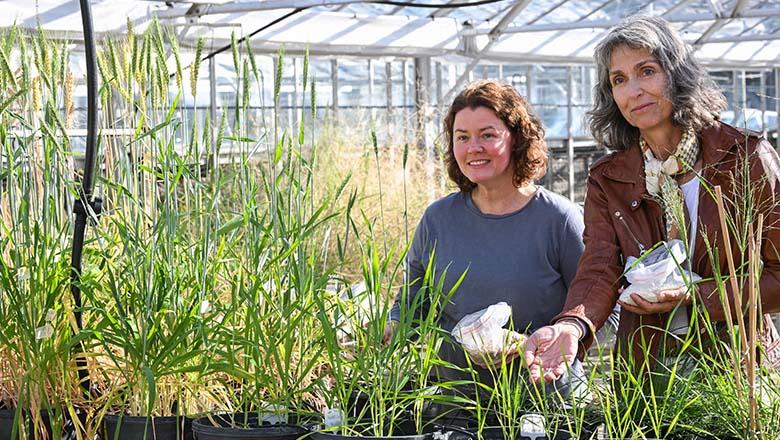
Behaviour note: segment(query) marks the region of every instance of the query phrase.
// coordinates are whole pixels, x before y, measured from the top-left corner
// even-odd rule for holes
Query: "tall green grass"
[[[205,41],[197,43],[195,60],[188,66],[172,33],[154,22],[143,32],[104,41],[99,57],[102,138],[97,192],[104,198],[104,214],[88,231],[82,279],[84,330],[76,330],[68,288],[72,204],[78,181],[67,131],[73,121],[73,77],[67,67],[67,45],[11,28],[0,35],[0,145],[2,149],[0,217],[0,403],[36,425],[30,432],[24,422],[17,425],[19,438],[44,437],[43,409],[60,426],[67,416],[76,421],[79,438],[92,438],[106,413],[146,416],[196,415],[214,412],[262,413],[277,405],[291,414],[316,414],[333,407],[348,416],[337,429],[346,434],[383,436],[410,430],[421,433],[430,423],[425,413],[434,403],[474,410],[484,426],[488,412],[497,417],[508,438],[517,434],[519,416],[530,410],[546,416],[548,429],[580,433],[594,411],[600,413],[607,434],[614,438],[711,435],[753,438],[744,423],[751,411],[746,375],[734,375],[747,347],[731,324],[726,342],[711,338],[719,331],[702,312],[695,316],[705,333],[691,333],[681,341],[685,353],[658,368],[603,359],[610,368],[591,371],[587,379],[593,402],[587,405],[553,396],[524,382],[522,373],[506,366],[495,371],[497,386],[485,390],[485,402],[454,396],[451,391],[476,384],[437,382],[435,369],[452,367],[438,358],[439,345],[448,337],[437,326],[437,313],[453,293],[442,291],[442,276],[431,263],[422,282],[423,294],[407,299],[403,267],[411,225],[429,202],[427,191],[410,191],[427,180],[421,157],[408,149],[400,156],[378,142],[369,129],[348,137],[349,128],[317,122],[314,112],[289,129],[254,123],[250,103],[263,81],[250,46],[234,40],[231,48],[237,93],[234,107],[203,123],[182,104],[196,93]],[[757,424],[768,437],[777,435],[779,413],[777,376],[759,369]],[[747,251],[750,225],[757,219],[752,190],[727,200],[734,244]],[[381,342],[393,297],[400,291],[403,304],[401,322],[388,345]],[[86,356],[92,389],[87,397],[79,391],[75,356]],[[302,88],[316,111],[316,92],[305,61]],[[228,144],[239,152],[229,162],[209,167]],[[715,279],[725,301],[728,269],[717,267]],[[750,275],[746,261],[739,261],[739,283]],[[353,294],[352,284],[364,282],[366,292]],[[277,70],[274,99],[279,98],[281,74]],[[717,256],[718,244],[708,241],[710,255]]]

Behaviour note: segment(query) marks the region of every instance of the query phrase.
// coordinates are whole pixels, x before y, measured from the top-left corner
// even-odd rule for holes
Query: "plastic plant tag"
[[[47,323],[43,326],[39,327],[35,329],[35,334],[36,340],[46,339],[52,336],[54,329],[51,325]]]
[[[338,408],[327,408],[324,412],[324,425],[326,429],[333,429],[341,427],[346,424],[346,416],[342,410]]]
[[[288,424],[288,416],[287,409],[285,406],[277,404],[272,404],[267,402],[263,402],[260,407],[259,417],[258,422],[265,424]]]
[[[211,311],[211,306],[210,302],[206,299],[204,299],[201,304],[199,310],[200,315],[204,315]]]
[[[520,436],[533,440],[546,438],[545,423],[545,417],[541,414],[531,413],[522,415],[519,419],[520,427]]]
[[[45,321],[47,322],[51,322],[54,320],[55,316],[55,310],[53,309],[48,309],[45,317]]]

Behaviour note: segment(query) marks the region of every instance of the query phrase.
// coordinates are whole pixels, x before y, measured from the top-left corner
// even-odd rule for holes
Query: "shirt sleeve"
[[[393,305],[390,312],[390,320],[395,321],[400,321],[401,305],[408,307],[413,301],[422,286],[425,269],[429,255],[430,249],[430,230],[428,226],[427,214],[424,214],[416,228],[412,243],[407,253],[405,260],[405,280],[404,284],[398,291]]]
[[[566,216],[563,231],[559,245],[559,268],[567,290],[571,285],[576,274],[578,263],[584,251],[584,244],[583,240],[584,224],[582,211],[579,206],[574,205]]]

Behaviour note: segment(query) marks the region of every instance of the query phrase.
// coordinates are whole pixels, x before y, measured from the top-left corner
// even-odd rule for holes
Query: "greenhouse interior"
[[[312,440],[780,439],[780,223],[780,156],[780,1],[764,0],[4,0],[0,20],[0,439]]]

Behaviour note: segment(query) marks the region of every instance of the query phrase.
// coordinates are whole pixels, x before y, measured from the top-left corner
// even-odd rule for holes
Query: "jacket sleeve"
[[[749,149],[750,186],[740,185],[739,171],[736,175],[734,189],[731,200],[753,200],[751,214],[754,219],[754,227],[757,227],[757,219],[759,212],[764,215],[761,249],[762,269],[759,282],[761,308],[762,314],[780,312],[780,157],[767,141],[763,140],[756,144],[755,149]],[[709,281],[699,284],[698,295],[701,303],[707,310],[711,319],[719,321],[725,320],[725,313],[715,281]],[[732,292],[730,280],[724,279],[726,294],[732,313],[736,318],[736,311],[741,309],[746,314],[749,296],[747,282],[743,277],[738,285],[742,286],[741,303],[739,308],[735,307],[735,301]],[[738,272],[740,264],[747,261],[747,255],[743,256],[734,251],[734,262]],[[720,269],[723,276],[728,276],[728,267],[723,258],[723,262]],[[737,237],[730,231],[731,245],[737,247]],[[738,172],[740,166],[739,162],[744,159],[744,155],[736,164]],[[735,223],[742,223],[738,217]]]
[[[609,317],[617,301],[618,295],[619,281],[622,275],[621,253],[614,227],[607,199],[603,190],[595,178],[589,175],[584,210],[584,251],[578,265],[577,271],[568,292],[567,299],[562,312],[551,320],[555,322],[563,318],[577,318],[586,323],[590,330],[582,342],[586,349],[593,343],[596,332]]]

